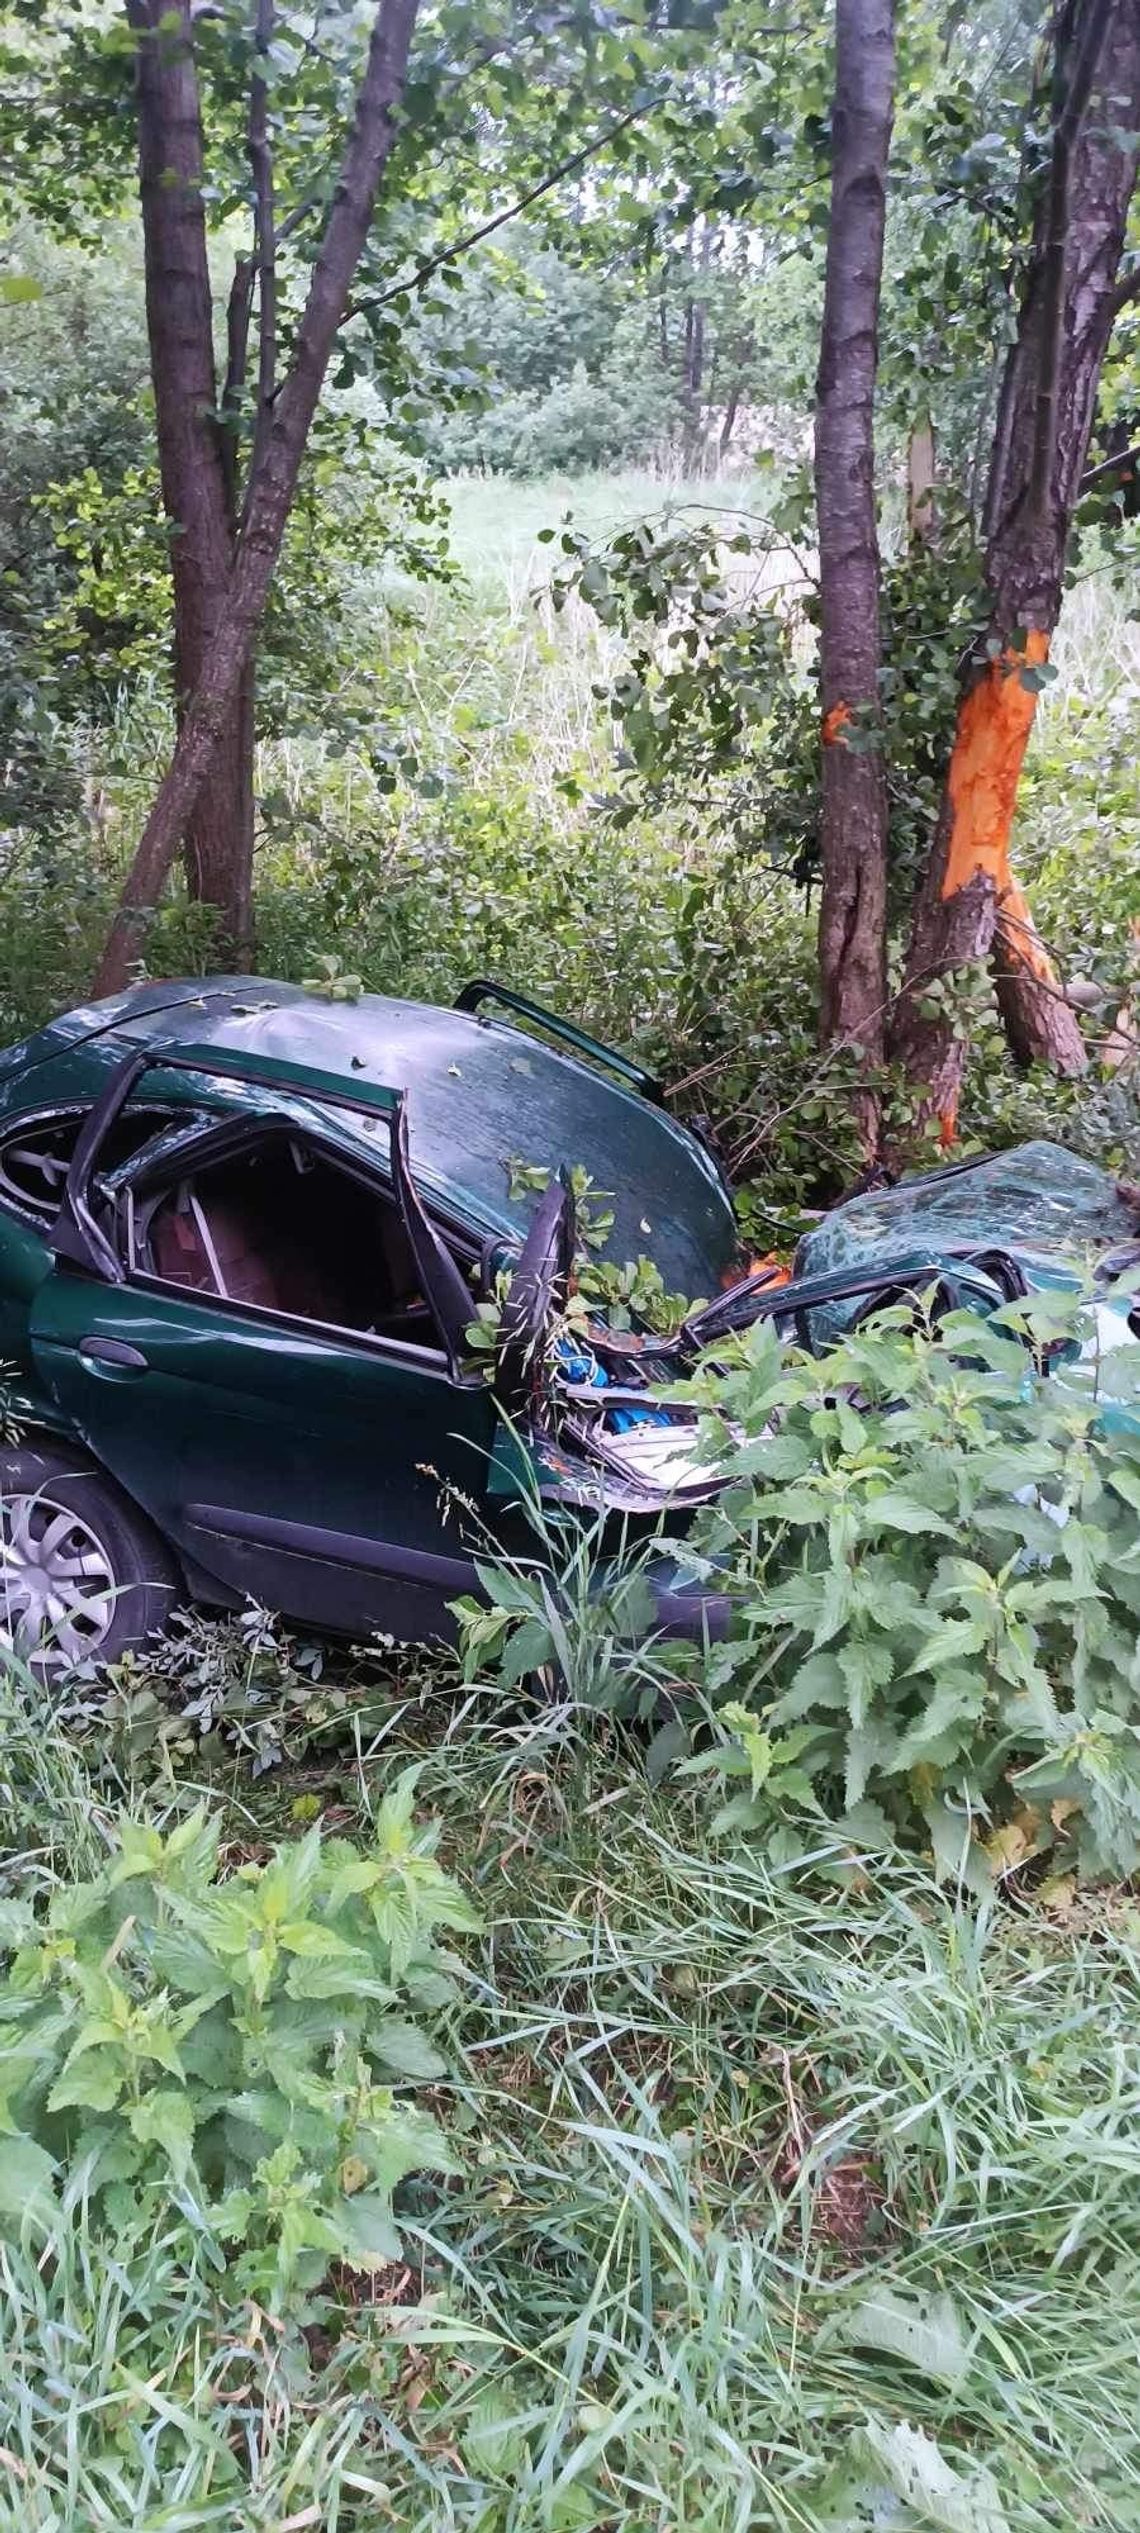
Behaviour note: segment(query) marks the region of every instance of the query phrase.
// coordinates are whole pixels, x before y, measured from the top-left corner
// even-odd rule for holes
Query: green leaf
[[[896,1661],[892,1646],[881,1638],[853,1638],[838,1651],[836,1659],[847,1690],[852,1724],[857,1729],[863,1725],[874,1690],[887,1687],[895,1676]]]
[[[884,1768],[893,1750],[892,1736],[886,1729],[874,1726],[853,1726],[847,1737],[844,1765],[844,1799],[846,1812],[850,1813],[862,1800],[872,1773]]]
[[[192,2155],[195,2121],[192,2105],[186,2093],[167,2088],[153,2091],[129,2108],[127,2116],[132,2133],[140,2144],[156,2144],[165,2152],[178,2183],[184,2183],[189,2169]]]
[[[1107,1484],[1135,1511],[1140,1512],[1140,1474],[1118,1465],[1106,1469],[1105,1474]]]
[[[415,2025],[399,2018],[387,2017],[372,2026],[368,2036],[369,2050],[382,2064],[387,2073],[432,2083],[446,2073],[446,2061]]]
[[[965,1657],[983,1651],[987,1641],[987,1629],[973,1620],[958,1619],[939,1622],[926,1645],[909,1665],[909,1675],[942,1670],[960,1661]]]
[[[27,1903],[13,1899],[0,1899],[0,1950],[17,1950],[34,1938],[36,1927],[34,1912]]]
[[[299,2003],[344,1999],[359,2004],[366,2002],[390,2006],[397,2001],[397,1991],[390,1983],[375,1977],[371,1956],[360,1947],[350,1946],[333,1960],[294,1958],[285,1983],[287,1996]]]
[[[159,1983],[199,2000],[209,1997],[216,2000],[226,1993],[229,1985],[228,1976],[206,1943],[191,1933],[167,1926],[139,1928],[138,1940]]]
[[[879,1528],[892,1529],[919,1536],[936,1533],[949,1537],[956,1536],[953,1526],[919,1501],[900,1492],[889,1491],[869,1499],[863,1509],[863,1526],[869,1531]]]
[[[938,1679],[928,1704],[896,1742],[884,1765],[889,1773],[899,1774],[930,1759],[948,1732],[962,1723],[976,1721],[985,1704],[985,1685],[981,1678],[964,1670],[950,1670]]]
[[[0,2147],[0,2219],[21,2221],[28,2211],[41,2218],[54,2208],[54,2177],[56,2166],[50,2154],[31,2138],[22,2135],[4,2138]]]
[[[947,2294],[911,2296],[883,2285],[860,2297],[835,2323],[836,2334],[844,2343],[890,2355],[911,2367],[928,2380],[956,2389],[964,2382],[969,2366],[969,2348],[957,2307]]]
[[[42,296],[42,285],[35,277],[26,274],[6,273],[0,275],[0,305],[12,306],[33,301]]]
[[[847,1688],[838,1653],[823,1651],[809,1656],[798,1668],[788,1689],[776,1700],[768,1711],[770,1722],[796,1722],[821,1708],[827,1710],[842,1709],[846,1702]]]
[[[330,1961],[337,1958],[346,1964],[354,1957],[355,1948],[330,1928],[310,1919],[282,1924],[278,1931],[278,1938],[282,1947],[291,1954],[305,1959]]]
[[[677,1718],[669,1718],[653,1735],[645,1755],[645,1766],[647,1781],[651,1787],[660,1785],[678,1761],[684,1758],[689,1750],[691,1737],[687,1726]]]
[[[805,1437],[785,1432],[743,1445],[732,1453],[730,1465],[732,1476],[756,1475],[782,1484],[802,1477],[818,1458],[818,1453]],[[765,1503],[765,1513],[771,1506]]]
[[[898,2519],[899,2504],[907,2510],[909,2520],[936,2533],[1012,2533],[995,2479],[986,2467],[972,2464],[963,2469],[952,2466],[932,2437],[904,2422],[890,2424],[872,2417],[857,2433],[853,2450],[886,2484],[886,2488],[864,2490],[864,2507],[856,2521],[887,2524]]]
[[[83,2107],[103,2112],[112,2109],[119,2099],[124,2083],[124,2071],[111,2054],[93,2049],[70,2061],[57,2079],[48,2096],[47,2108],[53,2112],[68,2107]]]
[[[337,2206],[336,2219],[340,2251],[351,2266],[374,2271],[398,2260],[402,2250],[401,2238],[393,2219],[388,2200],[378,2194],[365,2192],[345,2199]]]

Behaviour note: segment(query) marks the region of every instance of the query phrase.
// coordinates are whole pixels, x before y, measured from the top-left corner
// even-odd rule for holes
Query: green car
[[[654,1084],[635,1064],[522,998],[479,980],[451,1010],[371,996],[345,1003],[253,978],[150,984],[68,1014],[0,1057],[0,1357],[7,1370],[9,1429],[0,1454],[0,1626],[41,1668],[114,1658],[163,1626],[177,1603],[268,1606],[322,1630],[423,1640],[450,1633],[449,1604],[476,1586],[475,1557],[534,1548],[532,1506],[665,1539],[650,1568],[661,1629],[690,1636],[724,1625],[724,1601],[678,1584],[667,1541],[714,1482],[696,1459],[696,1420],[659,1391],[716,1334],[765,1310],[814,1345],[845,1312],[936,1267],[954,1297],[992,1308],[1007,1271],[946,1219],[927,1244],[914,1189],[875,1200],[887,1222],[851,1257],[813,1254],[872,1200],[859,1199],[808,1236],[792,1286],[742,1274],[731,1191],[713,1153],[669,1115]],[[671,1291],[711,1297],[672,1340],[598,1326],[570,1342],[561,1315],[576,1246],[569,1172],[578,1165],[610,1194],[614,1258],[650,1257]],[[1136,1228],[1103,1173],[1094,1172],[1100,1248],[1111,1249]],[[500,1298],[491,1355],[473,1356],[469,1333],[478,1305]]]

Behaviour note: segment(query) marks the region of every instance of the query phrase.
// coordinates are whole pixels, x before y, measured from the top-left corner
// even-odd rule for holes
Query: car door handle
[[[122,1340],[92,1334],[83,1337],[79,1342],[77,1350],[80,1361],[87,1367],[99,1371],[108,1370],[137,1375],[148,1369],[147,1357],[140,1349]]]

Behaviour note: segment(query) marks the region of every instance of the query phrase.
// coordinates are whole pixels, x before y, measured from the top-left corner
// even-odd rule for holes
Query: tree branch
[[[227,506],[232,526],[236,526],[238,502],[237,430],[247,368],[248,340],[254,273],[253,258],[247,254],[236,258],[227,304],[227,362],[220,407],[221,419],[219,444],[226,489]]]
[[[1140,463],[1140,440],[1098,463],[1086,471],[1080,480],[1079,493],[1082,498],[1089,492],[1115,475],[1129,475]]]
[[[659,101],[655,99],[643,102],[558,165],[549,175],[508,206],[446,248],[439,249],[409,276],[381,292],[354,301],[347,313],[350,317],[384,307],[400,297],[421,289],[436,271],[465,254],[553,190],[562,181],[602,151],[625,130],[643,118]]]
[[[1108,301],[1110,329],[1128,304],[1140,297],[1140,265],[1119,279]]]
[[[1057,429],[1058,386],[1064,314],[1072,155],[1087,109],[1101,56],[1108,21],[1110,0],[1089,0],[1086,19],[1069,76],[1065,79],[1065,65],[1058,60],[1055,116],[1049,182],[1049,215],[1043,279],[1043,307],[1033,445],[1028,490],[1030,514],[1042,520],[1046,515],[1050,498]]]
[[[245,491],[244,516],[248,516],[250,500],[263,457],[276,389],[277,343],[277,277],[273,161],[269,133],[267,60],[274,27],[275,0],[257,0],[254,67],[251,75],[247,143],[254,188],[254,249],[258,296],[258,392],[253,445]]]

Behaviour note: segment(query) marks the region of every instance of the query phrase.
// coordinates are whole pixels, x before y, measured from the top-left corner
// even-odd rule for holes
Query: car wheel
[[[157,1532],[111,1482],[63,1446],[45,1444],[0,1450],[0,1636],[43,1678],[53,1678],[86,1661],[112,1662],[167,1626],[178,1586],[177,1572]]]

